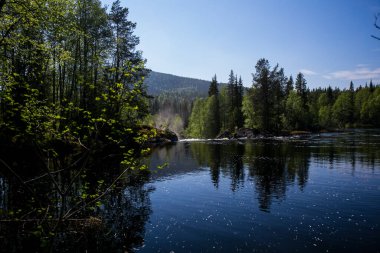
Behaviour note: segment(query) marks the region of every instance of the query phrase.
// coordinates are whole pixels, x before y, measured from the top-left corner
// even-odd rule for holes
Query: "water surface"
[[[32,152],[24,152],[22,157],[8,148],[0,151],[0,158],[20,173],[24,183],[20,185],[20,178],[15,177],[8,168],[0,165],[0,252],[197,252],[380,252],[380,130],[354,130],[340,133],[330,133],[302,137],[223,141],[186,141],[156,149],[144,160],[150,170],[132,170],[115,157],[104,154],[89,156],[79,153],[57,160],[54,175],[55,181],[47,180],[45,164]],[[122,171],[129,171],[101,198],[96,206],[83,206],[83,200],[104,191]],[[78,213],[60,223],[56,219],[62,213],[69,213],[74,208],[80,209]],[[60,197],[56,184],[62,189],[69,189]]]
[[[149,185],[154,188],[150,196],[152,212],[146,225],[143,245],[134,249],[138,252],[317,252],[380,252],[380,136],[378,131],[353,131],[342,133],[324,134],[301,138],[242,141],[215,142],[211,141],[183,142],[156,150],[152,155],[150,165],[153,171]],[[168,167],[161,170],[155,169],[158,165],[169,162]]]

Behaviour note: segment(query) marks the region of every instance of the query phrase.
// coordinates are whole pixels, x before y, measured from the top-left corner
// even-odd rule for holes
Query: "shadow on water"
[[[149,171],[129,170],[120,164],[120,157],[111,157],[102,154],[92,155],[82,152],[69,154],[62,157],[51,159],[42,159],[40,155],[31,150],[25,150],[7,148],[0,151],[0,214],[0,252],[40,251],[47,252],[133,252],[133,249],[142,246],[144,241],[145,225],[151,212],[150,194],[154,189],[145,185],[149,178]]]

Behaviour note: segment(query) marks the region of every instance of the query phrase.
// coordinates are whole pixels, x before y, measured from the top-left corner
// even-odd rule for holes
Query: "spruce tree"
[[[237,91],[237,104],[236,102],[238,112],[237,123],[237,125],[239,128],[243,126],[244,122],[244,119],[242,111],[242,105],[244,92],[244,88],[242,80],[240,75],[238,82]]]
[[[272,89],[270,81],[270,68],[269,61],[263,58],[259,59],[255,67],[256,72],[253,76],[253,84],[252,103],[254,107],[256,118],[257,116],[257,126],[259,130],[266,131],[271,131],[270,122],[273,104],[272,102],[271,95]]]
[[[370,92],[373,92],[374,90],[374,86],[372,80],[371,78],[369,86]]]
[[[286,83],[285,93],[286,97],[289,96],[290,92],[294,89],[294,85],[293,87],[294,83],[293,78],[291,75]]]
[[[303,74],[301,73],[302,72],[298,73],[295,84],[295,87],[297,92],[301,97],[303,105],[306,109],[307,105],[307,87],[306,85],[307,83],[305,79]]]
[[[219,95],[217,79],[216,75],[213,76],[209,89],[209,99],[208,97],[209,103],[209,108],[210,112],[208,120],[209,136],[206,137],[214,138],[217,136],[220,130],[220,117],[219,113],[220,109],[219,102]]]
[[[215,74],[214,77],[212,79],[210,86],[209,85],[208,96],[210,97],[214,95],[218,95],[219,94],[218,87],[217,78]]]
[[[355,94],[354,85],[352,81],[350,82],[349,93],[349,100],[351,101],[348,105],[349,115],[348,119],[348,123],[353,124],[355,120]]]
[[[234,74],[233,70],[231,70],[228,81],[227,86],[227,103],[226,120],[227,118],[226,124],[226,128],[232,131],[235,127],[234,110],[235,106],[236,88],[236,78]]]

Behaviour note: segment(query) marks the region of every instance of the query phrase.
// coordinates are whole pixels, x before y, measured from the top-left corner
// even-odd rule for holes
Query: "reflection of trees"
[[[281,199],[285,196],[286,188],[286,175],[284,172],[286,158],[282,154],[282,150],[281,146],[273,145],[273,143],[251,143],[247,145],[247,152],[246,154],[250,177],[255,183],[256,192],[258,193],[259,206],[261,210],[269,211],[272,199],[273,198]]]
[[[245,175],[244,164],[247,166],[250,180],[255,181],[255,188],[259,198],[260,210],[269,211],[270,206],[273,198],[280,199],[285,197],[287,185],[296,181],[301,189],[306,185],[308,177],[308,172],[310,152],[306,147],[296,148],[291,143],[275,142],[247,142],[244,146],[236,142],[231,142],[226,145],[220,144],[192,143],[191,147],[193,155],[200,165],[210,167],[211,179],[215,186],[218,187],[219,178],[221,173],[225,177],[229,177],[231,181],[231,190],[235,191],[240,187],[244,186]]]
[[[272,199],[274,198],[281,199],[285,198],[287,186],[294,183],[296,181],[301,189],[305,188],[308,178],[308,174],[310,153],[306,147],[296,147],[294,144],[285,142],[265,142],[252,143],[248,143],[246,155],[250,173],[251,179],[255,181],[256,192],[258,193],[258,197],[261,210],[269,211]]]
[[[210,170],[211,179],[215,187],[218,188],[221,173],[225,177],[229,177],[231,180],[231,190],[234,191],[242,185],[244,180],[244,166],[242,157],[244,153],[244,145],[241,145],[235,142],[231,143],[228,143],[228,145],[218,144],[196,143],[192,143],[191,148],[194,158],[198,161],[199,165],[204,166],[208,166]]]
[[[378,130],[357,130],[352,132],[335,134],[329,134],[323,135],[315,141],[315,147],[311,149],[313,158],[320,163],[328,163],[330,168],[333,169],[337,164],[348,163],[350,164],[353,172],[354,173],[356,166],[374,169],[380,158],[380,150],[378,147],[380,143],[380,136]]]
[[[247,172],[244,168],[248,168],[248,179],[255,182],[255,189],[258,195],[260,208],[268,212],[273,199],[284,199],[288,185],[297,184],[302,191],[308,182],[310,162],[311,158],[316,162],[320,164],[326,164],[332,169],[341,164],[351,166],[353,173],[356,166],[373,169],[379,164],[380,158],[380,151],[378,148],[380,141],[380,135],[373,133],[369,135],[360,132],[352,134],[328,134],[308,141],[302,140],[275,141],[271,140],[261,141],[247,141],[243,146],[237,142],[220,143],[216,144],[204,143],[192,143],[191,146],[192,155],[197,161],[200,166],[208,166],[210,169],[211,179],[214,185],[218,187],[221,174],[226,178],[230,178],[231,182],[231,190],[236,191],[239,187],[243,187],[244,182]]]
[[[103,248],[102,250],[110,252],[120,251],[122,248],[124,252],[132,252],[133,249],[143,245],[145,232],[144,228],[151,212],[151,205],[149,195],[153,188],[144,187],[144,182],[139,179],[135,182],[129,183],[122,191],[116,190],[105,199],[103,204],[98,213],[104,222],[104,235],[102,239]]]
[[[123,249],[130,252],[133,247],[139,246],[143,243],[144,226],[151,212],[149,196],[151,189],[146,188],[145,183],[148,179],[147,171],[137,171],[124,170],[127,166],[120,166],[120,160],[116,157],[106,157],[101,154],[94,156],[80,153],[48,160],[45,164],[41,157],[32,152],[22,152],[22,160],[18,157],[20,153],[13,150],[0,150],[0,158],[3,162],[0,166],[0,241],[1,248],[0,252],[12,252],[29,249],[33,251],[42,246],[62,249],[62,251],[119,251]],[[127,171],[121,179],[119,173]]]
[[[244,145],[241,145],[237,143],[232,144],[234,145],[227,145],[223,151],[224,151],[222,156],[223,158],[223,162],[224,166],[222,169],[227,176],[228,174],[231,180],[231,190],[235,192],[238,188],[243,186],[245,177],[243,160],[244,150]]]
[[[220,164],[221,160],[220,153],[220,145],[211,145],[210,148],[210,157],[212,158],[209,162],[211,177],[211,179],[215,187],[218,188],[220,175]]]

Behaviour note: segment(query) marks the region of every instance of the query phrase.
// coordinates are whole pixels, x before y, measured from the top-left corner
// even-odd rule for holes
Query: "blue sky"
[[[242,77],[245,86],[251,86],[257,60],[261,58],[267,58],[272,66],[278,64],[284,68],[286,75],[295,77],[299,71],[304,72],[309,88],[329,85],[347,88],[351,79],[357,87],[373,78],[374,83],[380,83],[380,41],[370,38],[371,34],[380,35],[380,30],[376,30],[373,25],[375,13],[380,12],[380,0],[208,0],[121,0],[121,4],[130,10],[129,19],[137,23],[135,34],[139,36],[141,41],[139,47],[147,61],[147,67],[155,71],[208,80],[216,73],[219,82],[226,82],[231,69]],[[103,4],[111,5],[112,0],[103,0]]]

